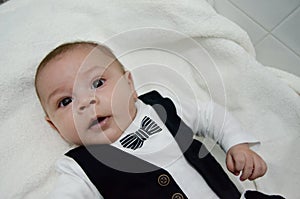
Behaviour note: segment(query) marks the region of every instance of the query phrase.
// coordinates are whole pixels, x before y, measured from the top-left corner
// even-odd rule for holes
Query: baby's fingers
[[[254,160],[252,158],[248,158],[248,160],[246,157],[246,161],[243,169],[242,174],[240,177],[240,180],[243,181],[249,178],[253,175],[254,167]]]
[[[241,171],[242,171],[245,166],[245,164],[246,160],[244,155],[239,153],[236,153],[232,155],[228,155],[227,160],[227,166],[228,170],[232,172],[235,175],[239,175]]]
[[[235,170],[234,161],[231,155],[228,155],[227,158],[226,163],[227,163],[226,165],[228,170],[233,173],[233,174],[237,176],[239,175],[240,171]]]
[[[254,159],[254,166],[252,174],[249,176],[249,180],[254,180],[259,177],[263,176],[266,172],[267,170],[267,166],[264,160],[263,160],[259,157],[255,158]]]

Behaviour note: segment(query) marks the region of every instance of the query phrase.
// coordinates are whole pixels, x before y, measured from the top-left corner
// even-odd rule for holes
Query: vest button
[[[183,195],[180,193],[176,193],[172,195],[172,199],[184,199]]]
[[[163,186],[167,186],[170,182],[170,179],[168,175],[164,174],[163,174],[158,177],[158,181],[159,185]]]

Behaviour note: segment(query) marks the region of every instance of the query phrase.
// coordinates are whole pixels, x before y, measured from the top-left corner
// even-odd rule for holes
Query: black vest
[[[124,198],[133,199],[165,199],[169,198],[176,199],[187,198],[186,196],[167,171],[109,145],[92,145],[88,146],[81,146],[67,152],[66,155],[73,158],[80,166],[105,199],[115,198],[116,199]],[[202,176],[210,187],[220,198],[229,199],[241,198],[238,190],[228,177],[216,160],[207,150],[206,152],[207,156],[199,158],[199,149],[202,153],[206,149],[202,143],[193,139],[193,133],[189,127],[184,123],[176,113],[176,109],[172,101],[167,98],[163,98],[156,90],[139,97],[143,102],[152,106],[155,110],[168,129],[174,137],[182,151],[186,159]],[[200,192],[198,198],[202,198]]]

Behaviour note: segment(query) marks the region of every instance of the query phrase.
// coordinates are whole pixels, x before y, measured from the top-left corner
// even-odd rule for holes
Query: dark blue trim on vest
[[[105,199],[112,198],[128,198],[133,199],[138,198],[149,199],[157,198],[159,199],[172,198],[173,194],[177,193],[185,198],[187,198],[180,188],[168,172],[136,157],[109,145],[93,145],[89,146],[81,146],[69,151],[66,155],[73,158],[83,169],[91,181],[97,188],[101,194]],[[199,150],[205,149],[201,142],[193,140],[193,133],[189,127],[180,119],[176,112],[176,108],[171,100],[167,98],[163,98],[158,92],[153,91],[139,97],[143,102],[152,106],[158,114],[162,121],[165,121],[165,125],[175,138],[188,162],[201,174],[211,188],[220,198],[231,199],[240,198],[240,193],[228,177],[219,164],[209,152],[204,158],[198,158]],[[162,175],[167,176],[168,181],[167,185],[163,185],[159,182]],[[201,198],[201,192],[198,197]],[[122,168],[121,170],[114,168]]]

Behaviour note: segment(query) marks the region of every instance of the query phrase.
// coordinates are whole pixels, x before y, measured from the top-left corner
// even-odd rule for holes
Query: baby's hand
[[[265,174],[267,170],[267,166],[264,160],[256,153],[250,149],[248,144],[239,144],[230,148],[226,156],[226,163],[228,170],[234,174],[234,175],[238,176],[242,170],[242,175],[240,176],[240,180],[243,181],[247,179],[252,180],[253,180],[264,175]]]

